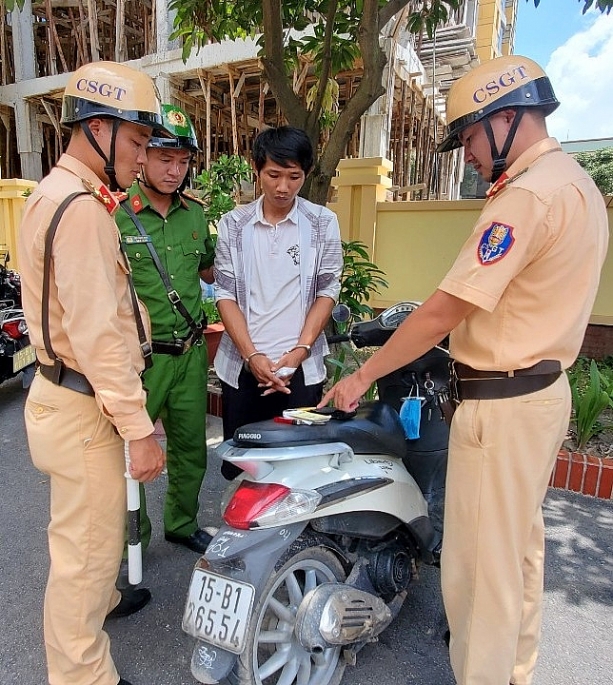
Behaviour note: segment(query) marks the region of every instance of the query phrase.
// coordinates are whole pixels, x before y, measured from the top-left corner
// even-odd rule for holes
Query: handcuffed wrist
[[[305,344],[298,344],[291,348],[291,349],[284,352],[284,354],[288,354],[298,349],[304,349],[307,353],[307,358],[310,357],[311,353],[311,345]]]
[[[246,356],[244,362],[248,365],[253,357],[259,355],[266,356],[264,352],[256,351],[255,351]]]

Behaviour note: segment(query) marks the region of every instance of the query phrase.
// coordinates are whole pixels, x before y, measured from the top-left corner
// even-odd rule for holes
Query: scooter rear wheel
[[[294,631],[297,610],[305,594],[324,582],[344,581],[346,577],[343,567],[335,553],[318,543],[316,539],[306,535],[299,538],[278,562],[274,572],[263,589],[261,596],[254,609],[248,629],[247,646],[227,678],[232,685],[274,685],[280,682],[284,685],[339,685],[345,668],[340,647],[331,648],[317,654],[307,651],[296,639]]]

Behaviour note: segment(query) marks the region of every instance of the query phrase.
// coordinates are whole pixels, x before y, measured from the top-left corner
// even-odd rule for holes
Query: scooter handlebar
[[[349,334],[336,334],[338,335],[326,336],[326,339],[329,344],[335,344],[344,342],[348,342],[351,339]]]

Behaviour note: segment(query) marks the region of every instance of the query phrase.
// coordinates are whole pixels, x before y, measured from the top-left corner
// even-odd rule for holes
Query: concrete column
[[[170,79],[167,74],[161,73],[154,77],[155,83],[159,93],[160,97],[162,103],[171,103],[171,88]]]
[[[359,153],[360,157],[368,158],[377,157],[386,157],[388,152],[390,132],[387,122],[388,116],[384,113],[378,113],[375,111],[381,108],[380,102],[386,99],[386,96],[382,96],[361,118],[360,145]]]
[[[155,4],[156,18],[156,28],[157,50],[160,53],[179,48],[181,47],[179,38],[170,42],[169,37],[172,32],[174,19],[176,15],[176,10],[168,11],[168,0],[156,0]]]
[[[394,40],[388,37],[385,41],[384,47],[387,57],[387,63],[383,71],[382,82],[386,91],[367,111],[361,118],[360,146],[359,155],[366,158],[386,157],[388,153],[391,125],[391,119],[393,106],[395,46]]]
[[[374,253],[377,213],[377,202],[385,202],[387,190],[392,184],[389,174],[393,167],[392,162],[382,157],[374,158],[357,158],[341,160],[337,168],[338,176],[332,179],[332,185],[337,188],[337,202],[329,207],[336,212],[340,225],[342,238],[346,241],[360,241],[366,245],[373,261],[376,261]]]
[[[42,133],[40,124],[37,120],[37,111],[35,106],[23,100],[15,102],[15,118],[18,123],[16,127],[17,139],[17,145],[21,162],[21,178],[36,181],[40,181],[43,175],[42,170]]]
[[[42,128],[36,117],[37,107],[19,97],[13,104],[15,111],[17,139],[17,147],[20,155],[22,174],[22,178],[37,181],[42,179],[42,151],[43,143]],[[15,77],[16,83],[36,78],[35,48],[32,24],[32,9],[31,0],[25,0],[23,10],[15,9],[12,13],[12,24],[13,32]]]

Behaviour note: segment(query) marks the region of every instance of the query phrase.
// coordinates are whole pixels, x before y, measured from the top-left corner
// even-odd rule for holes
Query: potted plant
[[[202,303],[202,309],[207,319],[207,326],[204,330],[204,336],[207,344],[209,360],[209,364],[213,363],[224,329],[222,322],[213,297],[208,296],[203,298]]]

